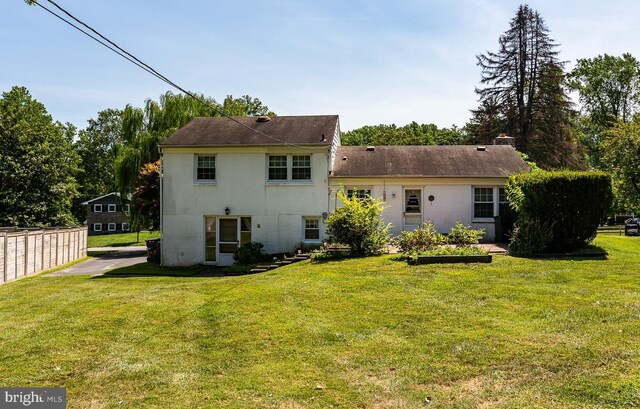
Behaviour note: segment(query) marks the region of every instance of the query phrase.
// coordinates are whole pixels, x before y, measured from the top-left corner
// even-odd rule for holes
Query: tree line
[[[405,126],[387,125],[369,125],[343,133],[343,145],[431,145],[490,144],[497,135],[504,133],[515,138],[516,148],[542,169],[600,169],[612,175],[614,183],[614,212],[640,211],[640,62],[629,53],[620,56],[602,55],[577,60],[574,68],[568,72],[559,57],[558,44],[551,38],[549,29],[540,14],[526,5],[521,5],[498,41],[498,49],[477,55],[477,63],[480,69],[480,81],[476,91],[479,106],[471,112],[470,120],[462,127],[439,128],[435,125],[413,122]],[[134,196],[134,224],[156,227],[158,209],[153,200],[156,194],[158,144],[193,118],[218,116],[221,111],[233,116],[275,115],[258,99],[246,95],[237,99],[228,95],[220,104],[213,98],[199,95],[205,104],[187,96],[168,92],[156,100],[148,99],[142,108],[128,105],[121,109],[110,108],[99,112],[79,131],[71,124],[62,124],[51,117],[44,106],[23,87],[14,87],[0,97],[0,225],[36,226],[77,224],[83,221],[86,214],[81,202],[114,191]],[[578,104],[574,103],[569,96],[573,92],[578,95]]]
[[[214,99],[200,95],[201,102],[187,96],[166,92],[158,100],[148,99],[143,107],[126,106],[122,109],[111,108],[100,111],[95,118],[89,119],[85,128],[78,131],[72,124],[62,124],[51,117],[43,104],[34,99],[26,88],[15,86],[0,97],[0,226],[13,226],[30,227],[79,225],[86,219],[86,211],[82,202],[110,192],[117,192],[126,197],[133,194],[131,227],[156,228],[159,217],[158,196],[158,166],[153,164],[159,160],[158,144],[195,117],[219,117],[221,112],[234,116],[276,115],[258,99],[247,95],[238,98],[229,95],[220,104]]]
[[[550,37],[550,31],[541,15],[527,5],[520,5],[509,23],[508,29],[499,37],[497,51],[487,51],[477,56],[477,63],[481,72],[480,83],[476,89],[479,106],[471,112],[471,118],[463,127],[439,128],[433,124],[421,125],[415,122],[405,126],[388,125],[366,126],[343,134],[343,143],[354,145],[413,145],[490,144],[501,132],[514,137],[516,148],[540,168],[548,170],[565,169],[573,170],[596,169],[605,171],[613,177],[615,198],[612,212],[640,212],[640,62],[628,52],[618,57],[606,54],[590,58],[578,59],[572,71],[565,70],[566,63],[559,59],[559,45]],[[578,94],[578,104],[574,103],[568,95],[573,92]]]

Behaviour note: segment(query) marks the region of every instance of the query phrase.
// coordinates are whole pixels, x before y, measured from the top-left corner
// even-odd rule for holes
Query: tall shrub
[[[380,254],[384,251],[390,240],[389,225],[385,225],[382,219],[382,213],[384,206],[380,199],[358,199],[355,195],[349,198],[341,189],[338,193],[338,199],[342,202],[342,206],[336,209],[327,219],[328,227],[327,232],[334,241],[349,246],[351,256],[364,256]]]
[[[517,227],[511,245],[520,249],[527,248],[521,243],[536,243],[534,252],[560,252],[571,251],[584,247],[595,237],[598,225],[609,208],[612,200],[611,178],[603,172],[586,172],[564,171],[552,172],[542,171],[512,175],[507,182],[507,195],[511,205],[517,213]],[[543,222],[545,226],[538,226]]]

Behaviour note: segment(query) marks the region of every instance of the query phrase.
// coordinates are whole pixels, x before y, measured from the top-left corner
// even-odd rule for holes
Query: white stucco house
[[[162,264],[169,266],[201,264],[229,265],[233,263],[232,255],[239,245],[252,241],[261,242],[268,253],[291,252],[299,244],[320,244],[325,237],[325,218],[337,205],[336,192],[341,188],[381,198],[388,204],[384,214],[385,221],[392,224],[392,233],[414,228],[429,219],[444,233],[458,220],[486,230],[489,241],[494,234],[493,220],[504,197],[503,186],[508,175],[529,169],[511,145],[467,146],[394,146],[364,147],[340,146],[340,129],[338,115],[321,116],[293,116],[230,118],[196,118],[161,143],[161,194]]]

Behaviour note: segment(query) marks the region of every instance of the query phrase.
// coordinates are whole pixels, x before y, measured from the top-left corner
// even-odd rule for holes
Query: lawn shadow
[[[119,278],[142,277],[198,277],[198,274],[203,270],[203,266],[181,267],[162,267],[150,262],[137,264],[113,269],[106,272],[101,275],[92,277],[94,279]]]
[[[139,245],[145,245],[145,242],[131,241],[129,242],[121,242],[111,243],[107,245],[100,247],[125,247]]]
[[[227,272],[224,267],[198,265],[187,267],[162,267],[150,262],[147,262],[114,269],[92,278],[96,279],[115,278],[152,277],[165,277],[196,278],[228,277],[255,274],[249,271],[236,271],[234,270]]]

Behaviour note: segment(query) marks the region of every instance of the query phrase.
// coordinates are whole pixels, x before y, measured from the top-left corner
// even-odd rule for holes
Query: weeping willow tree
[[[122,113],[122,140],[117,152],[115,167],[116,183],[121,193],[126,196],[134,191],[137,177],[140,170],[145,164],[156,162],[159,158],[158,145],[174,132],[195,117],[209,117],[220,116],[221,111],[228,115],[237,116],[275,115],[258,99],[246,95],[239,98],[227,96],[222,105],[213,100],[202,95],[197,95],[205,104],[185,95],[177,95],[167,91],[156,101],[149,99],[145,102],[144,109],[127,105]]]

